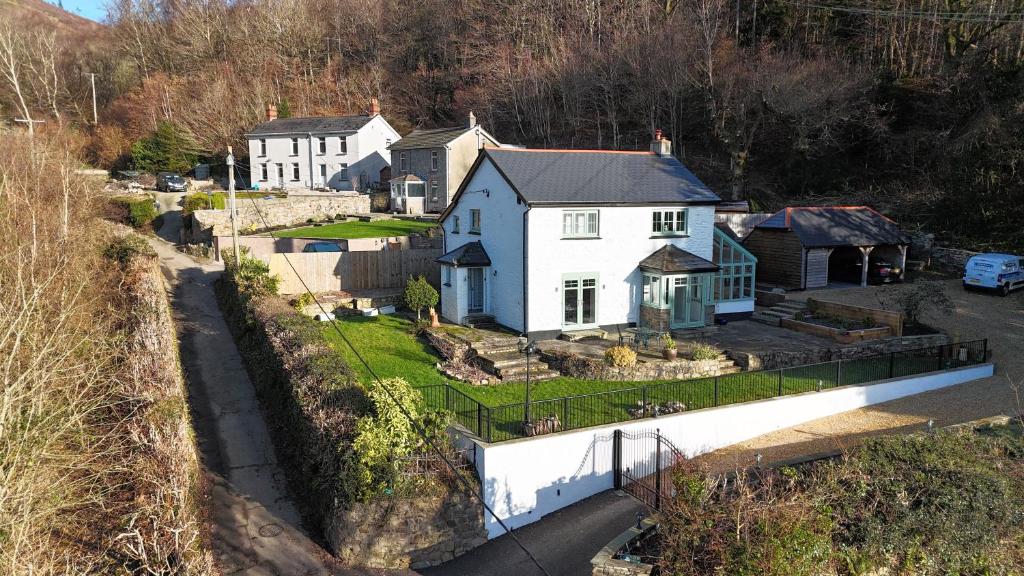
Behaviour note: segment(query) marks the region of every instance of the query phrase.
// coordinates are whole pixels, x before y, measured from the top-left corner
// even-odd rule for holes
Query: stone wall
[[[766,370],[826,362],[841,359],[852,359],[942,345],[951,343],[951,339],[946,334],[933,334],[935,335],[895,337],[843,346],[824,348],[796,350],[777,350],[758,352],[729,352],[729,356],[745,370]]]
[[[657,537],[657,524],[650,518],[646,518],[637,526],[630,527],[606,545],[602,549],[591,561],[593,576],[648,576],[654,572],[654,566],[647,564],[630,562],[616,558],[627,546],[645,538]]]
[[[584,379],[619,381],[637,381],[691,379],[722,375],[722,366],[720,360],[698,360],[678,359],[673,361],[655,362],[640,362],[630,367],[613,367],[600,359],[560,350],[541,350],[541,358],[551,368],[558,371],[565,376]]]
[[[931,263],[933,267],[961,271],[965,268],[967,260],[980,253],[971,251],[952,248],[933,246],[931,252]]]
[[[239,232],[246,229],[262,229],[271,226],[290,226],[303,224],[311,219],[319,221],[340,214],[368,214],[370,210],[370,199],[368,195],[355,193],[338,193],[330,196],[292,196],[267,200],[237,199],[237,203]],[[202,241],[209,240],[211,236],[221,236],[230,235],[230,211],[226,210],[197,210],[192,215],[192,241]],[[259,212],[254,206],[253,202],[257,203]]]
[[[885,310],[808,298],[806,302],[809,310],[813,313],[818,313],[828,316],[851,320],[859,320],[870,319],[878,324],[890,327],[892,335],[901,336],[903,332],[904,315],[899,312]]]
[[[469,495],[453,491],[443,495],[419,494],[409,499],[386,499],[366,504],[357,504],[331,518],[326,529],[326,536],[332,552],[345,563],[373,568],[407,568],[416,569],[437,565],[452,559],[486,542],[487,534],[484,525],[482,506]]]

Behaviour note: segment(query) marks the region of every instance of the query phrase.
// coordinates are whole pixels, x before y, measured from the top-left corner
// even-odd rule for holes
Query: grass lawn
[[[939,369],[937,358],[897,355],[890,365],[889,356],[845,361],[838,371],[835,364],[821,364],[784,369],[781,376],[778,371],[748,372],[687,381],[647,381],[641,382],[597,381],[563,377],[530,385],[532,417],[555,415],[566,429],[584,427],[630,420],[638,415],[630,413],[645,403],[664,406],[670,402],[680,402],[691,410],[775,397],[780,394],[791,394],[875,381],[897,376],[921,373]],[[451,409],[459,422],[482,437],[497,441],[520,437],[524,413],[525,383],[516,382],[487,386],[475,386],[464,382],[450,381],[451,390],[441,385],[447,380],[434,366],[440,359],[429,344],[412,333],[410,320],[395,316],[343,317],[337,322],[342,331],[355,345],[376,373],[383,378],[401,376],[421,390],[429,406]],[[371,376],[332,328],[326,324],[323,328],[332,345],[356,371],[363,382],[370,382]]]
[[[337,239],[349,239],[406,236],[412,233],[424,231],[437,225],[433,222],[393,219],[383,219],[370,222],[356,221],[327,224],[320,226],[312,226],[276,232],[274,236]]]

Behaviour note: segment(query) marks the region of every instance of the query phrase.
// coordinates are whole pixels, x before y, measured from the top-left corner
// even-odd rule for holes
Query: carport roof
[[[827,247],[893,245],[909,244],[909,239],[900,229],[896,223],[868,206],[838,206],[836,207],[792,207],[783,209],[756,226],[756,228],[789,230],[795,233],[804,247]]]

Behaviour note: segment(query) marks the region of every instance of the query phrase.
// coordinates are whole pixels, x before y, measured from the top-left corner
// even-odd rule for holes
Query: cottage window
[[[599,235],[599,210],[564,210],[562,218],[563,224],[563,229],[562,234],[563,238],[593,238]]]
[[[347,140],[345,136],[339,136],[339,155],[343,155],[347,154]]]
[[[300,165],[297,163],[292,163],[292,181],[300,181]]]
[[[291,155],[296,157],[299,153],[299,138],[291,138]]]
[[[322,155],[326,154],[326,137],[318,137],[318,154]]]
[[[453,215],[452,226],[452,234],[460,234],[460,219],[458,215]]]
[[[450,266],[444,266],[444,286],[451,286],[451,280],[452,270]]]
[[[437,151],[431,151],[431,171],[437,172],[439,163],[439,156]]]
[[[687,210],[683,209],[675,209],[671,210],[655,210],[652,215],[652,233],[658,235],[685,235],[688,230],[688,223]]]
[[[437,181],[432,181],[431,184],[432,201],[437,202],[438,200],[438,189],[439,189]]]
[[[261,164],[260,163],[261,181],[267,181],[268,179],[268,165],[265,163]]]
[[[260,156],[266,156],[267,152],[267,148],[266,139],[259,139],[260,152],[259,153]]]
[[[404,175],[407,171],[407,157],[405,152],[400,152],[400,172]]]
[[[661,277],[656,275],[643,274],[643,303],[652,306],[660,306],[662,297],[661,290]]]
[[[340,163],[338,169],[340,179],[344,181],[349,179],[348,167],[348,163]]]
[[[471,218],[470,233],[475,234],[480,234],[481,230],[481,218],[480,209],[471,209],[470,214]]]

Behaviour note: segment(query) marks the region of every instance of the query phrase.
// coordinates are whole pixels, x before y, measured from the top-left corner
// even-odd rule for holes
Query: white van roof
[[[971,257],[968,261],[1006,262],[1004,261],[1016,261],[1020,260],[1020,257],[1014,255],[998,253],[983,253]]]

